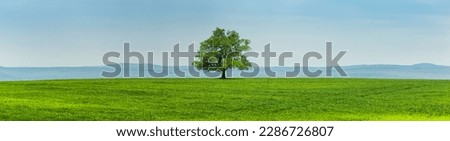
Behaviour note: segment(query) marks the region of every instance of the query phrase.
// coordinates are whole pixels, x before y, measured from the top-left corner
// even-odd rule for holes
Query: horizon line
[[[86,67],[107,67],[107,65],[87,65],[85,66],[81,65],[79,66],[0,66],[0,68],[67,68]],[[375,66],[379,65],[392,66],[405,66],[424,65],[428,65],[439,66],[450,67],[450,66],[431,63],[424,63],[406,64],[382,64],[378,63],[376,64],[359,64],[345,65],[341,65],[341,67],[360,66]],[[296,67],[294,66],[268,66],[271,67]],[[189,67],[193,65],[191,65],[177,65],[180,67]],[[129,63],[127,64],[134,65],[140,65],[139,63]],[[325,66],[307,66],[310,67],[327,67]],[[162,66],[164,65],[157,64],[153,64],[152,65],[158,66]],[[166,67],[173,67],[176,65],[170,65]],[[141,65],[150,65],[148,64],[150,63],[145,63]],[[126,63],[118,63],[118,64],[122,65]],[[265,66],[257,66],[260,67],[267,67]],[[299,66],[302,67],[304,66]]]

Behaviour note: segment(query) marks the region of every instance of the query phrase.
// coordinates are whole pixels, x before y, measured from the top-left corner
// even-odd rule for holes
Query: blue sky
[[[109,51],[123,52],[122,42],[131,42],[131,49],[144,53],[151,51],[155,52],[155,63],[160,64],[161,51],[172,51],[173,44],[180,43],[182,51],[187,49],[187,45],[193,43],[197,44],[210,36],[211,32],[215,27],[219,27],[238,31],[243,38],[247,38],[252,41],[251,46],[254,51],[262,51],[265,44],[271,42],[272,50],[279,53],[289,51],[294,53],[294,57],[286,60],[286,64],[291,66],[293,62],[301,62],[303,54],[310,51],[325,52],[325,41],[333,41],[335,54],[341,50],[349,51],[339,63],[343,65],[366,64],[402,64],[407,65],[424,62],[445,65],[450,65],[450,2],[445,0],[307,0],[289,0],[285,1],[271,0],[226,0],[101,0],[3,0],[0,4],[0,66],[85,66],[102,65],[102,55]],[[310,63],[316,66],[323,66],[325,61],[321,60]],[[252,61],[261,64],[264,59],[252,57]],[[278,60],[274,59],[272,63],[277,64]],[[185,65],[186,60],[181,60]]]

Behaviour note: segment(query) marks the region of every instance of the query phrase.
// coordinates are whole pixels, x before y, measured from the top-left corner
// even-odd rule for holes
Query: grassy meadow
[[[26,81],[0,82],[0,120],[5,121],[53,120],[62,121],[98,121],[224,121],[234,120],[243,121],[278,121],[282,120],[309,121],[388,120],[411,120],[418,121],[441,120],[450,121],[450,80],[422,80],[388,79],[318,78],[233,78],[224,80],[207,78],[174,78],[150,79],[102,79],[58,80]]]

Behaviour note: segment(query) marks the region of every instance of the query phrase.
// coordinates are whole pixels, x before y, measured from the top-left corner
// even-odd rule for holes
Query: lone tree
[[[221,78],[224,79],[226,78],[226,73],[225,75],[227,69],[236,68],[240,70],[245,70],[251,68],[251,63],[248,61],[246,56],[242,55],[243,51],[248,51],[251,49],[249,45],[251,40],[245,39],[241,39],[236,31],[230,30],[226,31],[220,28],[216,28],[213,32],[213,35],[206,40],[200,43],[200,48],[197,55],[197,60],[193,62],[194,65],[197,69],[209,71],[216,71],[221,72]]]

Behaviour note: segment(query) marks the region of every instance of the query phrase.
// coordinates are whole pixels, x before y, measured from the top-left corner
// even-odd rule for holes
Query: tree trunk
[[[226,70],[222,70],[221,80],[222,79],[226,79],[226,73],[225,75]]]

